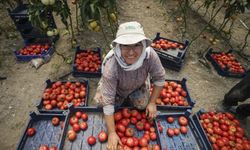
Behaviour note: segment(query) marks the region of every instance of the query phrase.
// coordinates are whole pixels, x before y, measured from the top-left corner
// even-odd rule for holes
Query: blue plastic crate
[[[180,70],[184,61],[185,56],[189,46],[189,41],[187,40],[184,41],[184,43],[179,42],[169,39],[161,37],[160,38],[160,33],[157,33],[156,36],[153,41],[154,42],[161,39],[163,39],[176,43],[181,44],[185,47],[181,50],[179,49],[169,50],[165,51],[161,49],[155,49],[155,50],[159,56],[162,63],[164,67],[178,71]]]
[[[159,114],[155,120],[155,124],[157,124],[157,131],[159,135],[160,139],[161,147],[162,149],[173,150],[208,150],[207,144],[205,143],[198,130],[196,126],[193,122],[191,118],[189,117],[191,113],[191,111],[185,111],[187,112],[171,113]],[[185,116],[188,120],[189,121],[187,126],[188,130],[186,134],[182,134],[180,131],[180,134],[178,136],[174,135],[173,137],[169,137],[167,134],[167,129],[170,128],[179,128],[180,126],[178,123],[178,117],[180,117],[181,116]],[[175,120],[172,124],[169,124],[166,119],[168,116],[172,116]],[[158,125],[158,122],[162,127],[164,132],[160,133]]]
[[[108,132],[107,131],[106,125],[103,114],[103,110],[100,108],[92,107],[76,108],[70,107],[70,112],[68,116],[68,119],[65,125],[64,136],[62,137],[66,137],[63,140],[63,150],[73,150],[77,149],[86,150],[105,150],[107,142],[103,143],[100,143],[98,140],[98,135],[101,130]],[[71,142],[66,138],[67,132],[69,129],[69,121],[70,117],[74,115],[76,111],[86,112],[88,115],[88,122],[87,120],[88,125],[88,129],[84,131],[79,131],[81,132],[77,133],[77,139],[72,142]],[[91,135],[93,135],[96,139],[96,144],[92,146],[89,146],[87,142],[87,138]],[[141,131],[134,130],[136,136],[141,137],[143,134],[143,132]],[[157,143],[160,147],[160,141],[151,141],[150,144],[155,144]],[[134,125],[130,125],[128,126],[134,129],[135,129]],[[156,138],[159,140],[159,137]]]
[[[30,114],[30,118],[27,125],[17,146],[17,150],[35,150],[39,149],[40,145],[44,144],[50,147],[52,146],[56,146],[58,148],[56,149],[61,149],[62,145],[63,134],[65,123],[67,119],[67,113],[66,111],[62,114],[36,114],[35,112],[31,112]],[[53,117],[58,117],[62,122],[63,120],[64,124],[62,127],[61,125],[55,126],[52,125],[51,121]],[[32,128],[31,127],[35,128],[36,132],[34,136],[30,137],[28,137],[26,133],[27,133],[28,128]]]
[[[54,52],[54,43],[52,43],[49,39],[43,38],[41,39],[43,40],[40,39],[36,41],[32,40],[28,40],[24,41],[25,44],[23,45],[27,46],[31,44],[46,44],[46,43],[51,45],[49,49],[47,50],[49,51],[44,52],[39,55],[23,55],[19,54],[19,49],[18,49],[15,51],[14,52],[17,60],[20,61],[29,61],[36,58],[47,58],[52,56]],[[20,46],[19,48],[21,48]]]
[[[233,73],[228,71],[228,68],[222,69],[219,65],[211,56],[211,54],[220,54],[220,52],[213,52],[213,50],[211,47],[206,54],[205,56],[207,60],[209,60],[214,67],[218,74],[222,76],[229,77],[239,78],[243,78],[246,74],[246,72],[245,72],[242,74]],[[228,51],[228,52],[225,53],[230,53],[233,51],[231,50]]]
[[[76,60],[76,55],[79,53],[86,51],[86,49],[81,49],[80,46],[77,46],[75,56],[74,55],[74,59],[73,63],[74,62],[72,66],[73,72],[72,70],[72,75],[75,77],[81,77],[94,78],[101,77],[102,73],[101,75],[101,68],[98,68],[100,69],[96,72],[92,72],[80,71],[77,70],[75,62]],[[100,57],[102,63],[102,52],[100,48],[98,47],[96,48],[91,48],[91,50],[98,53]]]
[[[66,110],[61,110],[57,108],[51,109],[53,110],[48,110],[44,109],[43,104],[43,99],[39,100],[39,101],[36,107],[37,107],[38,111],[41,113],[62,113]],[[83,83],[86,85],[86,95],[84,104],[83,104],[80,106],[78,107],[86,107],[88,105],[89,93],[89,84],[88,80],[82,80],[78,82]],[[52,80],[47,80],[46,83],[47,84],[45,89],[50,88],[54,82],[50,81]],[[66,83],[68,81],[62,81],[62,83]],[[76,82],[74,81],[69,81],[74,83]]]
[[[171,80],[167,79],[164,81],[173,81],[177,83],[182,85],[183,90],[185,90],[187,94],[187,97],[184,99],[188,102],[189,106],[180,106],[164,105],[157,105],[157,109],[162,110],[170,110],[185,111],[189,109],[192,109],[194,107],[195,103],[195,101],[191,99],[190,95],[187,88],[186,83],[187,79],[185,78],[181,79],[183,80]]]
[[[98,141],[98,133],[102,130],[107,131],[104,119],[102,113],[102,109],[95,108],[95,107],[75,108],[70,107],[70,112],[67,120],[65,126],[63,144],[63,150],[69,150],[82,149],[86,150],[97,149],[106,149],[106,143],[103,143],[103,144]],[[74,115],[75,111],[76,113],[77,111],[86,112],[88,115],[88,120],[87,122],[88,126],[87,130],[78,132],[77,135],[77,139],[72,142],[69,141],[66,137],[67,137],[67,133],[70,127],[69,122],[70,117]],[[91,146],[88,145],[87,140],[87,138],[91,135],[92,135],[95,137],[97,141],[95,145]]]

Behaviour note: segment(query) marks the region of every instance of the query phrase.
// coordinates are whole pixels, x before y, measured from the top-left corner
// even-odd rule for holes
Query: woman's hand
[[[107,149],[110,150],[117,150],[118,144],[122,145],[122,143],[119,137],[116,133],[117,132],[111,132],[110,134],[109,132],[108,140]]]
[[[146,110],[146,114],[150,120],[154,119],[155,118],[157,114],[157,110],[156,105],[154,102],[150,102],[147,106]]]

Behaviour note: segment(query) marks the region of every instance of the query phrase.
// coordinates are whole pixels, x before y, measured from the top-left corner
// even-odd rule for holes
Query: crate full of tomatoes
[[[88,97],[89,93],[89,85],[87,80],[78,81],[74,82],[66,81],[60,81],[52,82],[51,80],[47,80],[46,83],[47,85],[43,93],[42,99],[40,100],[38,105],[37,106],[39,112],[44,113],[62,113],[63,111],[68,109],[68,106],[71,102],[74,107],[83,107],[87,106]]]
[[[189,41],[187,40],[183,43],[172,40],[166,38],[160,37],[160,33],[157,33],[155,38],[154,39],[152,44],[151,45],[156,51],[164,67],[172,69],[178,71],[180,70],[183,64],[186,53],[188,49],[189,43]]]
[[[87,107],[79,109],[80,108],[72,109],[70,107],[70,111],[64,134],[66,138],[64,140],[63,149],[66,150],[82,149],[87,150],[96,149],[94,150],[103,149],[107,149],[107,145],[108,135],[106,125],[104,118],[102,109]],[[121,108],[116,111],[114,115],[116,132],[120,138],[123,145],[118,145],[119,149],[148,149],[152,147],[156,150],[160,150],[160,146],[155,126],[153,121],[147,121],[145,112],[142,112],[135,109]]]
[[[101,50],[100,48],[82,49],[81,50],[79,46],[76,49],[73,66],[73,76],[78,77],[90,77],[88,78],[95,77],[100,77],[101,75],[101,71],[102,55]]]
[[[164,149],[171,150],[180,150],[178,149],[186,150],[184,149],[191,150],[198,150],[196,149],[204,150],[208,150],[208,148],[202,137],[199,132],[191,117],[190,116],[191,112],[189,111],[184,111],[186,112],[171,113],[167,113],[158,115],[155,120],[155,122],[157,125],[157,132],[158,132],[161,145],[161,148],[164,150]]]
[[[165,80],[165,84],[163,88],[160,93],[159,97],[156,100],[157,108],[160,110],[183,110],[192,109],[195,104],[195,103],[191,98],[187,88],[186,83],[187,80],[184,78],[181,80]],[[150,93],[152,92],[154,84],[151,85]]]
[[[37,150],[44,149],[57,150],[61,149],[65,123],[68,115],[66,111],[62,114],[36,114],[35,112],[31,112],[30,114],[30,118],[21,138],[17,146],[17,150],[28,150],[33,149]]]
[[[25,41],[25,45],[24,46],[20,45],[18,49],[15,51],[14,52],[17,60],[20,61],[30,61],[31,59],[40,58],[46,58],[51,57],[54,52],[54,47],[52,42],[48,39],[42,39],[42,38],[33,42],[35,41],[28,41],[30,40]]]
[[[213,52],[213,49],[211,48],[207,51],[206,57],[212,64],[219,75],[228,77],[232,77],[241,78],[245,76],[246,75],[246,71],[245,69],[239,61],[237,61],[236,57],[233,55],[231,50],[226,53],[224,52]]]
[[[209,147],[209,149],[220,150],[228,149],[237,150],[250,150],[250,141],[246,136],[244,129],[240,126],[240,122],[236,119],[234,115],[228,112],[207,112],[203,110],[200,110],[192,116],[193,120],[197,126],[204,140]]]

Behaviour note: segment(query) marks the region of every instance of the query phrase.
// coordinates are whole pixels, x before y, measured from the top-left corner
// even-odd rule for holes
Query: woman
[[[108,139],[107,149],[112,150],[116,150],[118,143],[122,145],[120,139],[115,131],[114,112],[114,107],[119,106],[123,103],[129,103],[135,107],[139,109],[146,109],[146,113],[149,119],[155,118],[157,111],[155,102],[165,82],[165,71],[160,61],[158,56],[154,50],[150,47],[151,41],[147,38],[145,36],[142,26],[137,22],[127,22],[120,25],[117,33],[116,38],[112,43],[114,48],[108,53],[103,62],[102,69],[102,76],[98,86],[96,94],[94,98],[97,103],[103,107],[104,116],[109,134]],[[149,91],[150,85],[149,78],[151,78],[154,84],[154,88],[152,92],[151,97]]]

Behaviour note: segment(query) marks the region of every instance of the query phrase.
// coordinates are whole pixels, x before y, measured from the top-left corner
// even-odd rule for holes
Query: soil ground
[[[20,36],[8,39],[2,34],[0,37],[0,76],[6,76],[7,80],[0,80],[0,128],[1,132],[0,137],[0,150],[16,149],[15,148],[23,132],[23,130],[28,120],[30,111],[36,111],[36,105],[41,96],[46,85],[45,83],[46,79],[57,80],[63,75],[71,71],[71,65],[65,63],[60,55],[54,54],[49,62],[38,69],[33,68],[28,62],[17,62],[13,53],[14,48],[23,41]],[[184,64],[180,72],[178,72],[166,69],[166,78],[169,79],[181,80],[183,78],[187,78],[187,86],[191,96],[196,102],[193,112],[196,112],[202,108],[206,110],[214,110],[216,106],[223,98],[225,93],[241,79],[221,77],[217,74],[213,68],[209,69],[199,62],[197,53],[204,51],[209,46],[209,41],[201,38],[199,38],[189,49],[186,56]],[[175,1],[170,1],[165,7],[154,0],[118,0],[119,14],[119,22],[132,21],[136,20],[142,24],[147,37],[151,38],[155,37],[156,32],[160,32],[162,37],[182,41],[182,37],[180,24],[174,20],[176,16],[171,16],[172,12],[176,10],[177,5]],[[83,47],[94,47],[99,46],[104,47],[105,41],[101,33],[95,33],[85,30],[78,33],[77,38],[78,43]],[[186,38],[189,39],[198,34],[200,29],[206,24],[195,12],[189,11],[188,17]],[[56,44],[56,50],[60,53],[68,57],[72,57],[75,51],[71,48],[69,35],[61,35]],[[1,25],[5,27],[6,31],[15,33],[13,24],[4,7],[1,7],[0,15]],[[90,80],[90,98],[93,97],[99,78]],[[220,42],[215,46],[224,49],[229,49],[221,38]],[[55,17],[59,30],[63,31],[64,27],[60,22],[60,18]],[[64,80],[80,80],[85,78],[76,78],[69,76]],[[246,66],[250,65],[242,59],[239,60]],[[109,41],[112,40],[111,34],[107,32]],[[208,36],[213,36],[212,33],[207,32]],[[246,118],[243,123],[246,127]],[[74,13],[74,6],[71,6]],[[90,105],[94,104],[90,100]]]

